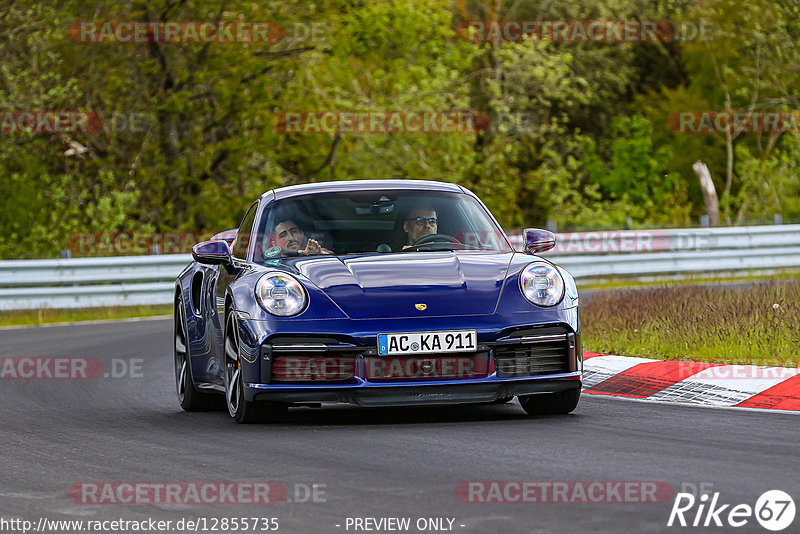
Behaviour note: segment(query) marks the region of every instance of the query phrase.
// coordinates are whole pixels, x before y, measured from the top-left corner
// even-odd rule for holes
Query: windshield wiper
[[[419,245],[413,245],[397,251],[400,252],[406,252],[411,251],[415,252],[424,251],[445,251],[468,250],[479,250],[479,247],[473,245],[457,243],[427,243]]]

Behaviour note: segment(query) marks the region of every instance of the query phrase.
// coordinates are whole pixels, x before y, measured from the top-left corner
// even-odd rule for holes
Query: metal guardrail
[[[172,302],[175,278],[192,259],[190,254],[44,260],[22,260],[0,261],[0,311],[48,308],[79,308],[168,304]]]
[[[559,242],[554,250],[543,254],[568,270],[577,279],[622,276],[680,275],[713,272],[767,270],[800,267],[800,224],[748,227],[588,232],[559,234]],[[74,308],[168,304],[172,301],[174,281],[177,275],[192,259],[188,254],[47,260],[24,260],[0,261],[0,311],[47,308]],[[517,249],[521,249],[521,235],[514,233],[511,241]]]

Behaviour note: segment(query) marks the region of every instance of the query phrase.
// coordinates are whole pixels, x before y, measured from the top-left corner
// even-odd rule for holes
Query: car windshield
[[[293,197],[268,204],[255,235],[254,259],[261,264],[279,258],[293,256],[399,253],[450,250],[477,252],[511,252],[510,247],[505,236],[479,202],[469,195],[455,192],[395,190],[327,193]]]

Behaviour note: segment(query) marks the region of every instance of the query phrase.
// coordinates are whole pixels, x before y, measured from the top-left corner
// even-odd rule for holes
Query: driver
[[[301,255],[305,256],[319,254],[333,254],[333,252],[322,247],[319,242],[313,239],[308,239],[300,228],[293,220],[288,219],[278,222],[275,226],[275,238],[272,242],[272,247],[279,247],[281,253],[288,255]]]
[[[403,223],[403,229],[407,234],[407,243],[402,247],[405,249],[413,245],[422,238],[431,235],[438,233],[438,221],[435,209],[422,207],[413,209]]]

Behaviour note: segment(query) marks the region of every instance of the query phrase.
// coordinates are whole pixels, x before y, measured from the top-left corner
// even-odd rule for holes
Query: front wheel
[[[236,321],[233,313],[228,313],[225,340],[225,394],[229,415],[238,423],[249,424],[254,423],[271,422],[279,419],[288,409],[285,405],[263,403],[259,404],[245,400],[244,393],[244,384],[239,353],[239,342]]]
[[[520,396],[518,397],[520,404],[527,414],[532,415],[559,415],[568,414],[575,410],[579,401],[581,390],[576,388],[568,390],[558,393]]]

